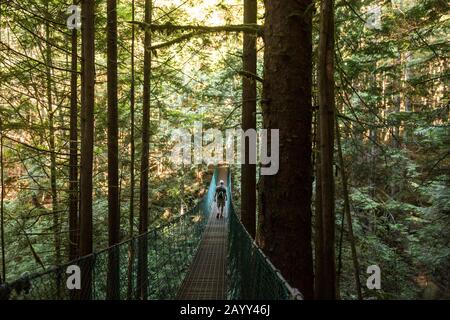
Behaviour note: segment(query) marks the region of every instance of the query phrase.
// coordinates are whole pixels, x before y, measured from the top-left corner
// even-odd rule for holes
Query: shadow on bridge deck
[[[209,219],[201,241],[189,271],[177,295],[177,299],[184,300],[221,300],[226,299],[227,286],[226,285],[226,267],[227,257],[228,213],[224,210],[224,219],[216,219],[217,207],[214,202],[212,211],[209,215]],[[227,186],[228,166],[218,167],[218,181],[223,180]]]

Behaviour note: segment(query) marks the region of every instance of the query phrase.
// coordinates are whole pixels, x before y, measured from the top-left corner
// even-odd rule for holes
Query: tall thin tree
[[[0,121],[0,184],[1,188],[0,203],[0,230],[1,234],[0,238],[2,265],[2,272],[0,278],[0,283],[6,282],[6,270],[5,249],[5,238],[4,234],[5,230],[4,225],[4,200],[5,194],[4,187],[5,189],[4,178],[4,174],[3,151],[3,123],[1,118]],[[0,1],[0,20],[3,14],[2,7],[2,1]],[[0,23],[0,41],[2,32]]]
[[[282,3],[277,0],[265,0],[266,18],[264,34],[265,40],[265,55],[264,60],[265,70],[263,106],[263,126],[268,129],[279,129],[279,169],[277,174],[262,176],[260,180],[260,197],[258,239],[263,249],[277,268],[281,271],[288,281],[302,292],[305,298],[310,299],[313,295],[313,268],[311,238],[312,163],[311,156],[312,107],[311,103],[312,81],[312,27],[311,0],[287,0]]]
[[[341,138],[339,125],[338,121],[335,121],[336,131],[336,136],[339,166],[341,174],[342,184],[342,189],[344,201],[344,211],[345,217],[347,221],[348,235],[350,243],[352,255],[352,260],[354,269],[355,285],[358,299],[362,300],[363,298],[362,294],[361,283],[359,275],[359,263],[357,255],[355,240],[353,229],[352,219],[350,209],[350,200],[348,188],[347,175],[344,165],[343,152],[342,154]],[[339,278],[338,281],[339,284]]]
[[[115,246],[120,240],[120,209],[119,196],[118,135],[118,69],[117,60],[118,56],[117,41],[117,4],[116,0],[107,0],[107,79],[108,107],[108,224],[109,246]],[[118,248],[115,247],[109,251],[108,263],[107,296],[109,300],[120,298],[119,289],[119,256]]]
[[[54,244],[55,256],[54,263],[57,267],[62,263],[61,254],[61,231],[60,216],[58,201],[57,176],[56,149],[55,115],[56,109],[54,106],[54,98],[52,89],[53,83],[52,67],[53,63],[52,56],[52,48],[50,44],[50,23],[46,20],[45,27],[45,31],[46,45],[45,50],[46,72],[46,88],[47,108],[49,132],[50,166],[50,184],[52,203],[52,216],[54,239]],[[56,281],[57,298],[60,296],[61,286],[61,276],[57,274]],[[50,14],[49,7],[49,2],[46,5],[46,14],[48,19]]]
[[[69,136],[70,141],[69,146],[69,190],[68,194],[69,208],[69,261],[75,260],[79,255],[79,210],[79,199],[78,154],[78,78],[78,33],[76,29],[73,29],[71,35],[71,74],[70,113]],[[70,299],[76,299],[78,293],[71,291]]]
[[[243,223],[250,235],[254,238],[256,233],[256,164],[249,164],[249,156],[250,148],[256,148],[256,146],[251,146],[249,140],[243,142],[245,145],[245,161],[242,165],[241,184],[241,218]],[[242,130],[256,129],[256,107],[257,89],[255,79],[250,76],[243,76],[243,83],[242,106]],[[257,51],[256,47],[257,41],[257,35],[254,33],[244,33],[243,54],[243,67],[244,71],[253,74],[257,74]],[[244,0],[244,24],[256,24],[257,20],[257,0]]]
[[[0,183],[1,187],[0,208],[0,218],[1,246],[2,268],[0,283],[3,281],[6,282],[6,264],[5,253],[6,255],[5,248],[5,239],[4,216],[4,201],[5,193],[4,172],[3,149],[4,142],[3,135],[4,135],[3,130],[3,124],[0,118]]]
[[[77,48],[78,38],[77,30],[73,28],[71,35],[71,83],[70,106],[70,152],[69,161],[69,259],[72,260],[78,256],[78,243],[79,239],[78,214],[78,109],[78,105],[77,97],[78,93],[77,84],[77,78],[78,52]],[[74,5],[76,1],[74,0]]]
[[[321,172],[320,142],[319,112],[317,109],[315,113],[315,122],[314,127],[315,145],[314,152],[316,153],[314,170],[315,174],[315,196],[314,209],[315,207],[314,216],[314,252],[315,256],[314,263],[314,271],[315,275],[314,280],[314,290],[315,298],[319,300],[324,285],[322,276],[323,272],[322,270],[323,266],[323,232],[322,215]]]
[[[149,159],[150,129],[150,113],[151,57],[151,32],[150,28],[146,28],[144,42],[144,67],[143,100],[142,138],[141,166],[140,195],[139,235],[140,235],[138,247],[138,268],[137,281],[138,297],[143,300],[147,299],[148,284],[147,253],[148,245],[147,238],[141,235],[146,233],[148,229],[149,201]],[[152,0],[145,0],[145,21],[149,26],[152,21]]]
[[[95,7],[94,1],[86,0],[82,0],[82,39],[83,57],[82,96],[83,110],[82,114],[83,120],[81,150],[81,171],[80,200],[81,204],[80,209],[80,255],[85,256],[91,254],[93,250],[92,219],[93,183],[93,155],[94,133],[94,114],[95,92],[95,21],[94,19]],[[82,274],[83,284],[81,290],[81,298],[86,299],[91,299],[92,283],[92,276],[91,271],[92,265],[92,259],[86,259],[82,267]]]
[[[131,26],[132,41],[131,42],[131,73],[130,96],[130,118],[131,116],[130,125],[130,191],[129,214],[129,237],[133,239],[134,233],[134,207],[135,185],[135,113],[135,39],[135,25],[133,22]],[[128,282],[127,295],[128,299],[132,299],[132,282],[134,255],[134,242],[131,240],[129,249],[128,266]],[[135,20],[135,0],[132,0],[132,22],[136,21]]]
[[[321,2],[320,19],[320,31],[319,50],[318,73],[319,104],[320,122],[320,165],[321,183],[322,227],[323,247],[322,252],[323,256],[321,269],[323,274],[317,276],[321,278],[323,292],[318,293],[317,297],[321,299],[336,299],[336,293],[335,248],[335,206],[333,166],[335,119],[334,72],[334,0],[324,0]]]

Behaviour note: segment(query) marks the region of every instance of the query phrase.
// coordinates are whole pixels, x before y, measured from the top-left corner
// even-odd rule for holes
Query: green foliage
[[[439,285],[443,291],[450,291],[448,271],[450,267],[449,246],[449,171],[450,165],[448,147],[450,140],[448,86],[448,32],[449,26],[448,3],[439,0],[421,1],[394,1],[382,2],[370,1],[348,1],[337,6],[336,13],[337,29],[337,63],[336,74],[341,125],[343,132],[343,151],[351,188],[351,200],[354,230],[361,268],[360,273],[364,280],[367,265],[378,264],[382,271],[382,290],[378,292],[365,289],[364,295],[368,298],[408,299],[420,297],[420,289],[415,279],[419,274],[424,274]],[[355,298],[353,271],[350,248],[344,231],[343,260],[341,290],[343,298]],[[365,28],[364,11],[371,5],[381,5],[382,30]],[[338,203],[341,202],[340,180],[338,180]]]
[[[363,290],[365,298],[417,298],[421,294],[414,277],[424,272],[444,290],[450,291],[450,159],[450,140],[448,82],[449,72],[449,4],[444,0],[336,1],[336,101],[341,129],[344,161],[349,180],[351,207],[361,279],[365,278],[367,265],[378,264],[382,271],[382,291]],[[53,220],[55,207],[60,218],[63,260],[67,261],[68,239],[68,182],[70,63],[70,34],[65,25],[67,4],[60,1],[28,0],[26,6],[16,1],[2,2],[0,66],[0,116],[4,141],[6,266],[8,280],[17,278],[22,272],[40,270],[55,265],[54,235],[57,229]],[[158,226],[194,205],[204,193],[208,177],[204,166],[176,167],[167,160],[172,147],[170,136],[172,128],[190,128],[200,120],[206,128],[233,128],[240,125],[242,37],[235,34],[198,34],[152,52],[151,114],[150,219],[152,226]],[[94,237],[96,250],[107,247],[107,180],[106,9],[106,1],[99,1],[96,10],[96,71],[94,201]],[[131,120],[130,99],[131,23],[131,0],[119,1],[119,142],[121,213],[121,240],[130,237],[129,214],[131,179],[130,168]],[[205,1],[186,0],[161,3],[154,7],[153,22],[162,25],[198,25],[239,24],[242,19],[242,7],[229,0]],[[143,71],[143,31],[136,27],[136,110],[134,127],[136,132],[134,234],[138,227],[140,137]],[[347,230],[343,229],[341,297],[355,299],[353,268]],[[366,10],[370,5],[382,5],[381,30],[365,28]],[[163,44],[188,34],[174,29],[152,34],[152,44]],[[50,177],[52,151],[56,155],[57,205],[52,203]],[[50,108],[46,96],[48,64],[46,53],[47,43],[51,48],[51,88],[53,104]],[[337,234],[340,236],[343,198],[340,178],[337,178]],[[263,76],[262,56],[264,44],[258,40],[258,74]],[[141,1],[136,1],[136,21],[142,21],[144,13]],[[55,150],[50,149],[51,128],[55,130]],[[238,208],[240,188],[239,183],[234,188],[235,201]],[[314,19],[316,53],[318,17],[317,11]],[[240,168],[234,167],[233,174],[239,180]],[[258,109],[257,120],[260,127],[262,118]],[[258,83],[258,103],[262,88]],[[50,32],[45,34],[46,23]]]

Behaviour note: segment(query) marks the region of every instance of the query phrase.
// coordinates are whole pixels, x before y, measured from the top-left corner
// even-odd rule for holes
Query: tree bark
[[[299,289],[306,299],[313,298],[313,268],[311,238],[311,207],[312,185],[311,141],[312,109],[311,102],[312,80],[312,23],[310,7],[313,1],[307,0],[289,0],[285,1],[265,0],[266,20],[264,32],[265,42],[265,74],[263,116],[264,129],[280,129],[279,170],[276,175],[260,177],[260,209],[258,239],[263,250],[291,284]]]
[[[144,43],[144,77],[143,100],[142,140],[141,167],[140,194],[140,207],[139,234],[142,235],[146,233],[148,229],[149,201],[149,154],[150,132],[150,107],[151,53],[151,33],[149,29],[146,29]],[[138,297],[143,300],[147,299],[148,284],[147,253],[148,244],[146,236],[140,236],[138,243],[138,268],[137,281]],[[151,0],[145,0],[145,22],[151,25],[152,17],[152,4]]]
[[[323,271],[323,235],[322,214],[321,173],[320,174],[321,166],[321,160],[319,148],[320,148],[320,141],[319,112],[316,112],[315,127],[315,147],[314,152],[316,152],[315,163],[315,174],[316,178],[315,189],[315,202],[314,225],[315,234],[314,238],[315,250],[314,252],[315,256],[314,270],[315,276],[314,287],[315,299],[319,299],[318,293],[323,292],[323,287],[324,285],[322,277]]]
[[[82,19],[83,27],[82,31],[83,47],[83,54],[84,60],[82,82],[83,124],[84,122],[81,149],[81,178],[80,199],[81,203],[80,210],[80,253],[82,257],[91,254],[93,250],[92,223],[93,180],[93,154],[94,132],[94,114],[95,92],[95,33],[94,16],[95,6],[94,1],[82,0]],[[82,265],[82,273],[83,285],[81,289],[81,299],[91,299],[92,283],[92,258],[87,258]]]
[[[77,62],[77,39],[78,37],[76,29],[73,29],[71,37],[71,67],[72,71],[71,76],[71,88],[70,111],[70,145],[69,168],[69,260],[77,259],[78,253],[79,230],[78,223],[78,153],[78,136],[77,99],[78,90],[77,89]]]
[[[323,287],[323,291],[316,294],[319,299],[336,299],[336,293],[335,248],[335,233],[334,186],[333,167],[335,106],[334,97],[334,17],[333,0],[323,0],[321,3],[321,17],[320,28],[318,76],[319,92],[320,128],[321,162],[321,177],[323,244],[323,257],[322,274],[317,276],[322,278]]]
[[[119,175],[118,142],[118,101],[117,92],[118,88],[117,45],[117,5],[116,0],[107,0],[107,77],[108,107],[108,221],[109,247],[115,246],[120,240],[120,214],[119,191]],[[107,300],[114,300],[120,298],[119,285],[119,252],[117,247],[114,247],[109,251],[108,260]]]
[[[251,236],[255,239],[256,231],[256,164],[249,164],[249,152],[250,148],[256,148],[256,146],[251,146],[248,140],[241,142],[245,144],[245,161],[242,165],[241,184],[241,217],[243,224]],[[242,106],[242,128],[244,131],[250,129],[256,129],[256,100],[257,92],[256,81],[249,77],[243,76],[243,83]],[[244,33],[243,54],[243,66],[244,72],[249,72],[253,74],[257,74],[257,53],[256,46],[257,38],[255,34],[248,33]],[[257,0],[244,0],[244,24],[256,24],[257,20]]]
[[[135,185],[135,141],[134,143],[135,135],[135,60],[134,56],[135,52],[135,24],[132,24],[132,34],[131,57],[131,75],[130,98],[130,112],[131,116],[130,131],[130,192],[129,215],[129,238],[132,239],[134,235],[134,207]],[[134,241],[131,241],[129,246],[128,265],[128,275],[127,296],[128,300],[132,298],[132,281],[133,273],[134,251]],[[135,1],[132,0],[132,20],[134,23],[135,17]]]
[[[0,185],[1,189],[0,200],[0,230],[1,234],[0,239],[1,252],[2,264],[2,271],[0,275],[0,284],[6,281],[6,269],[5,252],[4,229],[4,185],[3,150],[3,124],[0,118]],[[2,4],[0,0],[0,20],[3,12],[2,9]],[[0,23],[0,41],[2,32]]]
[[[5,194],[4,173],[3,150],[3,145],[4,141],[3,136],[3,124],[0,118],[0,182],[1,186],[0,209],[0,225],[1,239],[0,237],[1,245],[2,269],[0,283],[6,282],[6,274],[5,243],[5,239],[4,216],[4,200]]]

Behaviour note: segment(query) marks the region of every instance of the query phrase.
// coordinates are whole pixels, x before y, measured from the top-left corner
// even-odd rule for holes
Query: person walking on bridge
[[[217,203],[218,211],[216,218],[223,218],[223,212],[226,200],[227,200],[227,191],[225,187],[224,186],[224,181],[220,179],[220,183],[216,188],[216,193],[215,191],[214,201]]]

